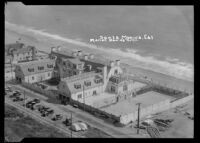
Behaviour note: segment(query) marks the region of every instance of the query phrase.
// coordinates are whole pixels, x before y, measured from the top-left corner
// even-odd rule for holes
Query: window
[[[48,77],[50,77],[50,73],[48,73]]]
[[[102,82],[102,78],[97,78],[99,79],[95,79],[95,83],[101,83]]]
[[[38,70],[44,70],[44,66],[38,66]]]
[[[78,100],[80,98],[82,98],[82,94],[79,94],[78,96]]]
[[[52,63],[51,65],[47,64],[48,69],[49,68],[53,68],[53,67]]]
[[[123,85],[123,91],[127,91],[127,85],[125,85],[127,84]]]
[[[73,68],[76,69],[76,65],[74,64],[73,63]]]
[[[34,68],[28,68],[29,73],[30,72],[34,72]]]
[[[91,81],[86,81],[83,83],[87,86],[91,86]]]
[[[74,87],[77,89],[81,88],[81,84],[74,84]]]
[[[111,92],[115,92],[115,87],[113,86],[111,86]]]
[[[97,93],[95,89],[93,92],[93,95],[97,95]]]
[[[73,75],[76,75],[76,72],[74,70]]]
[[[32,80],[34,80],[34,76],[32,76]]]

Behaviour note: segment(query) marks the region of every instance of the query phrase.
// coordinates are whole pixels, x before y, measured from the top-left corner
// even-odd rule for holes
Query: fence
[[[177,100],[171,101],[170,107],[173,108],[177,106],[187,102],[191,100],[192,98],[193,100],[194,95],[190,95],[188,96]]]
[[[78,107],[94,115],[103,117],[112,119],[118,121],[120,120],[119,117],[114,116],[116,115],[110,114],[108,113],[100,109],[99,109],[96,107],[82,103],[72,99],[70,100],[71,104],[75,104],[79,106]]]
[[[36,85],[24,82],[22,82],[22,86],[24,86],[24,87],[29,89],[40,94],[45,94],[43,95],[55,97],[57,95],[51,91],[45,90],[41,88]]]
[[[144,117],[150,114],[155,114],[153,113],[164,111],[170,108],[170,101],[169,99],[164,101],[163,101],[149,106],[144,108],[141,108],[140,113],[140,118]],[[127,124],[131,122],[132,121],[138,120],[137,119],[138,117],[138,113],[137,108],[134,112],[126,114],[127,115],[122,115],[120,118],[120,122],[123,124]]]
[[[97,102],[95,102],[93,103],[93,107],[100,108],[106,107],[107,106],[111,106],[109,105],[113,104],[117,102],[116,96],[112,97],[110,97]]]

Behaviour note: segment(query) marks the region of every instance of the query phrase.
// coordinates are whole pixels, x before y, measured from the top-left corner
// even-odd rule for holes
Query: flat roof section
[[[129,113],[133,113],[134,111],[138,109],[138,105],[135,104],[140,103],[141,103],[141,109],[143,106],[143,108],[154,104],[157,103],[164,101],[168,99],[174,99],[173,97],[161,94],[157,92],[151,91],[143,94],[139,95],[136,97],[129,99],[131,100],[126,100],[119,102],[115,104],[101,109],[102,110],[108,113],[109,113],[113,114],[117,116],[124,115]]]

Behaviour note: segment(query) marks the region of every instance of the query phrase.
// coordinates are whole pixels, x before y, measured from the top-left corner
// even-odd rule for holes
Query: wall
[[[103,92],[103,86],[98,86],[93,88],[92,88],[84,91],[84,97],[83,96],[83,91],[78,92],[74,94],[73,93],[71,98],[75,100],[77,100],[81,102],[82,101],[83,103],[83,98],[89,98],[92,96],[99,96],[98,95],[99,94]],[[78,95],[81,94],[82,94],[82,99],[79,98],[78,100]],[[93,91],[96,91],[97,95],[96,95],[93,95]]]
[[[39,87],[35,85],[29,83],[23,82],[22,81],[22,86],[24,86],[24,87],[36,92],[42,94],[49,96],[51,96],[55,97],[57,95],[52,92],[47,90],[42,89]]]
[[[170,109],[187,102],[191,100],[192,98],[193,100],[193,95],[191,95],[180,99],[172,101],[169,100],[171,99],[168,99],[164,101],[151,105],[145,108],[141,108],[140,113],[140,118],[147,116],[147,115],[156,113],[164,111]],[[138,112],[136,110],[135,112],[124,115],[120,117],[120,122],[123,124],[128,124],[129,122],[137,120],[137,116]]]
[[[46,80],[51,79],[53,75],[53,71],[47,71],[49,72],[40,73],[32,75],[26,76],[25,78],[25,82],[29,83],[33,83],[42,81]],[[48,73],[50,73],[50,76],[48,76]],[[34,79],[31,78],[34,77]]]
[[[111,97],[104,99],[94,102],[93,103],[93,107],[100,108],[107,106],[111,106],[110,105],[117,102],[116,96],[112,97]]]

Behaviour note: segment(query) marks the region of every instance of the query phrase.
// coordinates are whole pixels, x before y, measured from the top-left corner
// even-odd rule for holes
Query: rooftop
[[[25,76],[30,75],[31,75],[44,72],[51,71],[54,69],[52,68],[48,68],[47,65],[50,64],[48,65],[53,65],[54,68],[55,64],[55,60],[47,59],[43,59],[45,60],[39,60],[27,62],[17,64],[17,66],[19,66],[20,67],[22,71]],[[45,68],[42,70],[38,70],[38,67],[42,66],[41,67],[43,66]],[[29,69],[34,69],[34,71],[33,72],[29,72]]]

